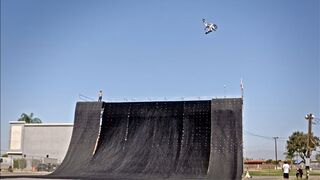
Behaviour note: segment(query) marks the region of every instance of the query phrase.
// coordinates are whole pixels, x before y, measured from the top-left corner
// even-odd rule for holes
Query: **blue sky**
[[[112,99],[129,99],[166,98],[208,96],[229,97],[240,96],[240,79],[243,78],[245,88],[244,111],[244,157],[261,158],[274,158],[274,140],[251,135],[255,134],[269,137],[278,136],[285,140],[294,130],[306,131],[307,123],[304,119],[305,114],[311,112],[320,118],[319,27],[319,1],[278,0],[205,1],[173,1],[169,0],[157,1],[57,0],[1,0],[1,151],[8,149],[9,121],[17,120],[23,112],[33,113],[45,122],[73,122],[74,109],[80,93],[95,99],[100,88],[104,91],[104,97]],[[207,35],[203,32],[202,17],[217,24],[218,30]],[[278,157],[283,158],[282,154],[285,148],[285,141],[280,139]],[[316,135],[320,137],[320,123],[312,127]]]

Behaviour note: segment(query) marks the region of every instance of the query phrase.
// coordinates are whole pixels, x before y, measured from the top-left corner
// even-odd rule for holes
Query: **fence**
[[[14,158],[13,161],[13,167],[14,171],[54,171],[57,166],[59,165],[58,163],[58,159],[43,157],[33,156],[29,156],[31,157]]]

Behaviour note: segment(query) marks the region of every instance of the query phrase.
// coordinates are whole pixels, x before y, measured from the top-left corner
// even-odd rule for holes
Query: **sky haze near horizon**
[[[1,0],[1,151],[8,149],[9,121],[17,120],[22,113],[32,113],[47,123],[73,122],[74,110],[80,94],[96,98],[100,89],[104,91],[104,98],[117,99],[129,99],[166,98],[207,96],[216,97],[240,97],[240,78],[244,81],[244,157],[274,159],[274,142],[271,137],[278,136],[285,139],[294,131],[307,131],[307,123],[304,117],[307,113],[314,113],[316,117],[320,117],[319,6],[319,1],[315,0],[305,1],[291,0],[278,1],[274,0],[210,1],[156,1],[56,0]],[[218,25],[217,31],[204,35],[202,17]],[[285,140],[278,141],[278,158],[284,158]],[[320,123],[313,126],[314,135],[320,136]],[[270,139],[258,137],[251,134],[266,136]]]

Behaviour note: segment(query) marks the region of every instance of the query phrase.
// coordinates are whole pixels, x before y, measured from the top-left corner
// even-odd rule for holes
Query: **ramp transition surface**
[[[54,177],[87,178],[136,179],[215,179],[224,180],[241,179],[242,169],[242,99],[212,99],[214,100],[185,101],[108,103],[104,102],[78,102],[76,107],[74,128],[68,152],[63,162],[55,172],[49,176]]]

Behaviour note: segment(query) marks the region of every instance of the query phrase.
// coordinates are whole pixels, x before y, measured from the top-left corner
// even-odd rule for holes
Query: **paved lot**
[[[0,178],[2,179],[15,180],[47,180],[49,179],[37,178]],[[62,179],[54,179],[57,180],[64,180]]]
[[[243,180],[256,180],[254,179],[259,180],[283,180],[283,178],[279,176],[255,176],[257,177],[247,178],[243,178]],[[313,176],[315,177],[310,177],[309,180],[320,180],[320,176]],[[290,177],[290,180],[302,180],[300,179],[295,178],[297,177]],[[306,178],[302,179],[303,180],[306,180],[304,179]]]
[[[5,173],[2,172],[0,176],[0,179],[17,180],[48,180],[48,178],[32,178],[33,175],[34,176],[45,175],[49,173],[45,172],[39,172],[35,173],[25,172]],[[283,178],[279,176],[255,176],[257,177],[247,178],[243,178],[243,180],[283,180]],[[320,176],[312,176],[314,177],[310,177],[309,180],[320,180]],[[290,180],[297,180],[297,178],[292,176],[291,175]],[[25,176],[31,176],[31,177],[26,178]],[[3,176],[5,176],[8,178],[3,178]],[[61,179],[55,179],[58,180],[63,180]]]

